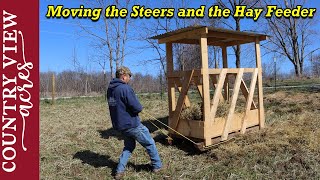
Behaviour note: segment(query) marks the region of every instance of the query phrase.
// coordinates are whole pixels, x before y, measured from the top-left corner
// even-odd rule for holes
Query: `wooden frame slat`
[[[223,131],[226,119],[225,117],[216,117],[214,122],[209,128],[210,132],[210,136],[213,138],[220,136],[220,140],[223,133]],[[241,128],[241,122],[243,117],[243,113],[239,113],[235,112],[233,116],[231,125],[229,129],[229,134],[228,138],[230,137],[230,133],[236,132],[240,132]],[[256,117],[258,116],[258,109],[254,109],[256,110],[250,110],[248,114],[247,127],[248,128],[253,126],[257,126],[259,125],[259,121]]]
[[[192,70],[190,71],[186,71],[185,77],[181,91],[181,92],[178,99],[176,107],[176,110],[174,111],[172,121],[173,119],[173,124],[172,124],[173,129],[176,129],[178,125],[179,121],[179,117],[181,113],[183,105],[185,101],[185,100],[189,87],[192,77],[194,71]]]
[[[243,79],[241,79],[240,89],[241,89],[243,95],[245,96],[246,100],[247,101],[248,101],[248,97],[249,91]],[[251,106],[252,109],[256,109],[257,107],[255,103],[253,102],[255,101],[252,101]]]
[[[253,97],[256,84],[257,80],[258,72],[258,68],[256,68],[254,72],[253,71],[250,85],[250,88],[247,100],[245,113],[243,118],[242,120],[242,124],[240,133],[243,134],[245,133],[246,129],[247,121],[247,117],[249,113],[250,109],[250,107],[253,101]]]
[[[209,31],[207,35],[205,36],[209,38],[212,37],[216,37],[232,40],[249,41],[254,42],[256,37],[254,36],[248,36],[233,34],[225,32],[211,32]]]
[[[209,69],[209,74],[212,75],[219,75],[221,73],[222,69]],[[227,73],[230,74],[237,74],[238,72],[238,68],[225,68],[223,69],[227,69]],[[254,69],[256,68],[242,68],[244,69],[244,73],[250,73],[254,72]]]
[[[227,46],[241,45],[244,44],[252,43],[252,41],[244,40],[232,40],[234,41],[225,42],[224,45]]]
[[[191,104],[187,94],[186,95],[185,99],[184,104],[186,107],[190,107]],[[181,93],[181,91],[182,87],[178,87],[179,93]]]
[[[203,98],[203,94],[202,89],[203,91],[203,86],[201,85],[197,85],[197,88],[199,93],[201,97],[202,98]]]
[[[213,82],[213,86],[216,91],[217,88],[217,83],[218,83],[217,79],[217,75],[212,75],[210,74],[211,77]],[[219,97],[221,98],[219,98],[221,102],[224,102],[225,100],[222,94],[222,92],[220,96]]]
[[[224,82],[226,77],[227,71],[227,69],[222,69],[222,70],[220,74],[216,90],[215,91],[214,96],[211,102],[210,117],[213,118],[211,123],[211,125],[214,120],[216,113],[220,97],[219,99],[219,97],[221,94]]]
[[[201,81],[201,76],[195,76],[195,74],[193,80],[195,84],[197,87],[197,89],[199,93],[201,98],[203,98],[202,86]]]
[[[223,133],[221,137],[222,141],[227,140],[231,123],[234,114],[236,102],[237,101],[240,88],[241,81],[243,74],[244,69],[242,68],[240,68],[234,85],[232,98],[230,107],[229,111],[224,127]]]
[[[179,78],[184,76],[184,72],[186,71],[173,71],[169,73],[167,73],[167,77],[170,78]],[[201,69],[194,69],[194,76],[200,76],[202,72]]]
[[[170,89],[171,104],[171,111],[174,112],[176,107],[176,102],[175,91],[175,87],[173,86],[171,86]],[[170,107],[169,108],[170,110]]]

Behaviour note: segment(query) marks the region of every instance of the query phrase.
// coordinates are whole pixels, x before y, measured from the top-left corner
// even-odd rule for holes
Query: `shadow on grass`
[[[83,162],[82,163],[88,164],[96,168],[103,167],[107,166],[108,167],[113,169],[114,168],[117,166],[117,162],[114,162],[114,161],[110,159],[110,156],[102,155],[99,154],[91,151],[89,150],[83,150],[85,151],[80,151],[76,153],[73,157],[73,159],[79,159]]]
[[[189,155],[196,155],[204,153],[200,151],[196,148],[195,147],[193,143],[185,139],[181,138],[174,138],[172,144],[169,144],[168,139],[167,141],[167,136],[162,133],[158,128],[168,130],[168,128],[164,125],[162,124],[168,124],[168,116],[160,118],[159,118],[157,119],[161,122],[159,122],[155,120],[149,119],[142,121],[142,124],[146,126],[149,129],[150,133],[157,133],[157,134],[154,138],[155,141],[165,146],[172,146],[184,151]],[[107,139],[111,137],[115,137],[119,140],[123,140],[121,133],[117,131],[112,128],[105,130],[98,130],[99,134],[100,134],[101,138]]]
[[[120,132],[112,128],[110,128],[106,130],[98,130],[99,133],[101,138],[105,139],[109,139],[111,137],[115,137],[119,140],[123,140],[123,137]]]
[[[148,171],[152,171],[152,166],[149,164],[144,164],[136,165],[130,162],[129,162],[127,166],[130,167],[131,167],[136,171],[134,172]]]
[[[177,138],[178,137],[173,138],[173,139],[170,144],[168,143],[167,136],[163,135],[164,134],[160,134],[154,137],[155,141],[160,143],[164,146],[169,147],[169,146],[174,147],[187,153],[186,155],[189,156],[200,155],[205,153],[208,151],[201,151],[198,149],[196,147],[193,143],[188,140],[181,137]]]
[[[110,159],[110,156],[106,155],[101,155],[97,153],[93,152],[89,150],[83,150],[85,151],[80,151],[76,153],[73,157],[73,159],[79,159],[83,162],[82,163],[90,165],[96,168],[105,167],[112,169],[112,175],[114,175],[118,163]],[[148,164],[146,164],[136,165],[130,162],[129,162],[127,166],[132,167],[136,172],[145,171],[151,171],[152,167]]]

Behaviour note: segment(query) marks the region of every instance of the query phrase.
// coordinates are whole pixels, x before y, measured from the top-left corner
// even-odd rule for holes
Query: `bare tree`
[[[45,97],[49,96],[49,92],[51,92],[52,88],[52,74],[54,74],[54,72],[50,71],[46,72],[40,72],[40,95],[41,97]]]
[[[84,87],[81,89],[84,89],[84,95],[86,95],[88,94],[88,90],[90,90],[89,78],[88,67],[90,63],[90,61],[88,61],[83,65],[78,58],[76,47],[74,47],[73,50],[70,60],[73,67],[73,71],[79,75],[80,82],[79,82],[81,87]]]
[[[114,70],[123,64],[128,51],[127,50],[127,43],[129,40],[129,32],[130,16],[126,16],[126,18],[119,18],[121,17],[114,18],[110,18],[105,16],[105,11],[102,11],[101,20],[94,22],[94,26],[88,26],[79,22],[79,25],[82,31],[82,34],[86,35],[92,39],[92,45],[94,48],[94,54],[99,53],[97,62],[102,68],[105,73],[106,69],[107,64],[110,70],[110,77],[114,77]],[[131,3],[130,0],[121,1],[115,0],[97,0],[91,1],[87,0],[83,0],[84,3],[91,7],[97,8],[99,7],[104,10],[114,4],[118,10],[124,8],[128,9]]]
[[[154,58],[140,60],[143,64],[152,63],[159,63],[165,75],[166,73],[166,61],[165,48],[161,45],[155,40],[154,39],[150,39],[150,37],[160,34],[165,33],[169,31],[168,21],[170,20],[166,19],[156,19],[152,20],[148,19],[148,23],[147,21],[142,21],[140,28],[144,30],[139,32],[139,36],[142,40],[146,42],[146,45],[141,48],[142,49],[150,49],[154,50],[156,54]]]
[[[319,54],[314,57],[311,56],[311,66],[312,74],[314,77],[318,77],[319,79],[320,75],[320,54]]]
[[[274,52],[279,54],[289,59],[294,66],[296,77],[301,77],[303,74],[303,69],[305,60],[311,53],[320,48],[308,48],[313,42],[311,37],[314,32],[312,28],[316,22],[309,18],[304,19],[302,18],[295,18],[291,16],[287,18],[278,18],[273,16],[266,19],[267,23],[267,32],[271,32],[272,37],[270,40],[272,46],[268,48],[270,52]],[[299,5],[305,6],[306,0],[285,0],[283,1],[277,1],[278,5],[283,7],[292,9]],[[268,0],[264,0],[265,5],[275,3],[272,1]]]
[[[181,60],[178,60],[177,62],[177,66],[178,66],[180,70],[184,70],[199,69],[201,68],[201,61],[200,46],[198,45],[183,45],[183,48],[179,51],[176,53],[178,54],[177,58]]]
[[[224,9],[227,8],[231,10],[231,14],[234,14],[237,6],[246,6],[247,8],[251,8],[255,7],[260,0],[217,0],[216,3],[218,5],[222,8]],[[242,30],[241,29],[241,20],[244,20],[239,17],[232,16],[232,18],[221,20],[221,22],[226,28],[231,29],[238,31]],[[232,47],[235,53],[236,61],[236,67],[239,68],[240,68],[240,64],[241,50],[240,45],[237,45]]]
[[[118,17],[114,18],[107,17],[105,9],[115,5],[118,10],[124,8],[128,9],[131,2],[130,0],[119,1],[117,0],[96,0],[92,1],[88,0],[83,0],[84,3],[89,6],[94,8],[98,8],[98,7],[103,9],[101,17],[99,17],[103,19],[96,22],[95,21],[93,26],[89,26],[79,22],[79,26],[82,31],[81,33],[86,35],[90,38],[92,38],[92,46],[94,49],[94,54],[95,58],[94,62],[97,62],[102,69],[104,74],[104,83],[106,84],[107,82],[106,66],[108,65],[110,70],[110,78],[113,78],[115,73],[114,72],[118,67],[122,66],[128,51],[127,47],[127,43],[129,39],[129,22],[130,15],[123,18]],[[107,90],[107,86],[105,85],[105,95]]]
[[[151,39],[150,38],[150,37],[161,34],[166,33],[174,29],[175,29],[172,18],[155,18],[157,19],[152,19],[142,20],[140,25],[139,28],[143,30],[139,32],[139,35],[140,39],[146,42],[146,45],[141,49],[150,49],[154,50],[156,54],[154,58],[147,59],[143,59],[142,62],[143,64],[148,63],[160,63],[160,67],[161,67],[165,75],[166,75],[166,57],[165,48],[164,46],[159,44],[157,40]],[[174,1],[162,0],[161,5],[166,8],[173,8],[175,3]],[[146,2],[147,6],[150,7],[149,2]]]

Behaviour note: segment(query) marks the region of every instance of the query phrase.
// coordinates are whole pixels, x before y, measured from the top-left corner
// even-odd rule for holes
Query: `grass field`
[[[130,159],[124,179],[320,179],[320,90],[306,91],[281,91],[265,94],[264,100],[266,116],[266,129],[240,136],[224,144],[218,146],[206,152],[200,153],[193,148],[192,144],[183,141],[171,146],[166,143],[165,136],[147,120],[143,118],[143,122],[150,130],[156,141],[157,146],[164,165],[164,170],[159,174],[153,174],[148,171],[149,158],[143,148],[139,144]],[[41,119],[40,140],[41,179],[112,179],[111,174],[117,163],[118,158],[123,148],[121,136],[111,128],[111,123],[107,106],[103,98],[73,98],[75,99],[59,100],[53,105],[45,101],[41,101],[40,108]],[[168,114],[167,102],[154,96],[144,96],[140,99],[146,111],[162,121],[166,121]],[[155,122],[158,125],[166,131],[164,127]]]
[[[272,80],[265,80],[264,83],[264,87],[267,87],[274,86],[276,82],[276,86],[304,86],[320,84],[320,78],[316,78],[308,79],[306,78],[302,80],[296,79],[288,79],[280,80],[278,79],[275,83],[274,79]]]

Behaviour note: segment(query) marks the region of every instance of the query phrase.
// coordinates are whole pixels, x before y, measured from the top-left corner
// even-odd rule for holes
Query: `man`
[[[155,143],[149,132],[149,130],[142,124],[138,115],[142,110],[143,108],[136,96],[132,88],[128,84],[129,80],[130,82],[131,74],[129,68],[122,66],[116,72],[116,77],[110,82],[107,93],[108,104],[113,127],[116,130],[120,131],[124,137],[124,146],[123,151],[120,157],[116,170],[115,178],[117,179],[121,178],[124,174],[125,168],[128,161],[132,153],[136,146],[136,141],[138,141],[147,151],[150,157],[153,170],[153,172],[157,172],[161,169],[162,165]]]

